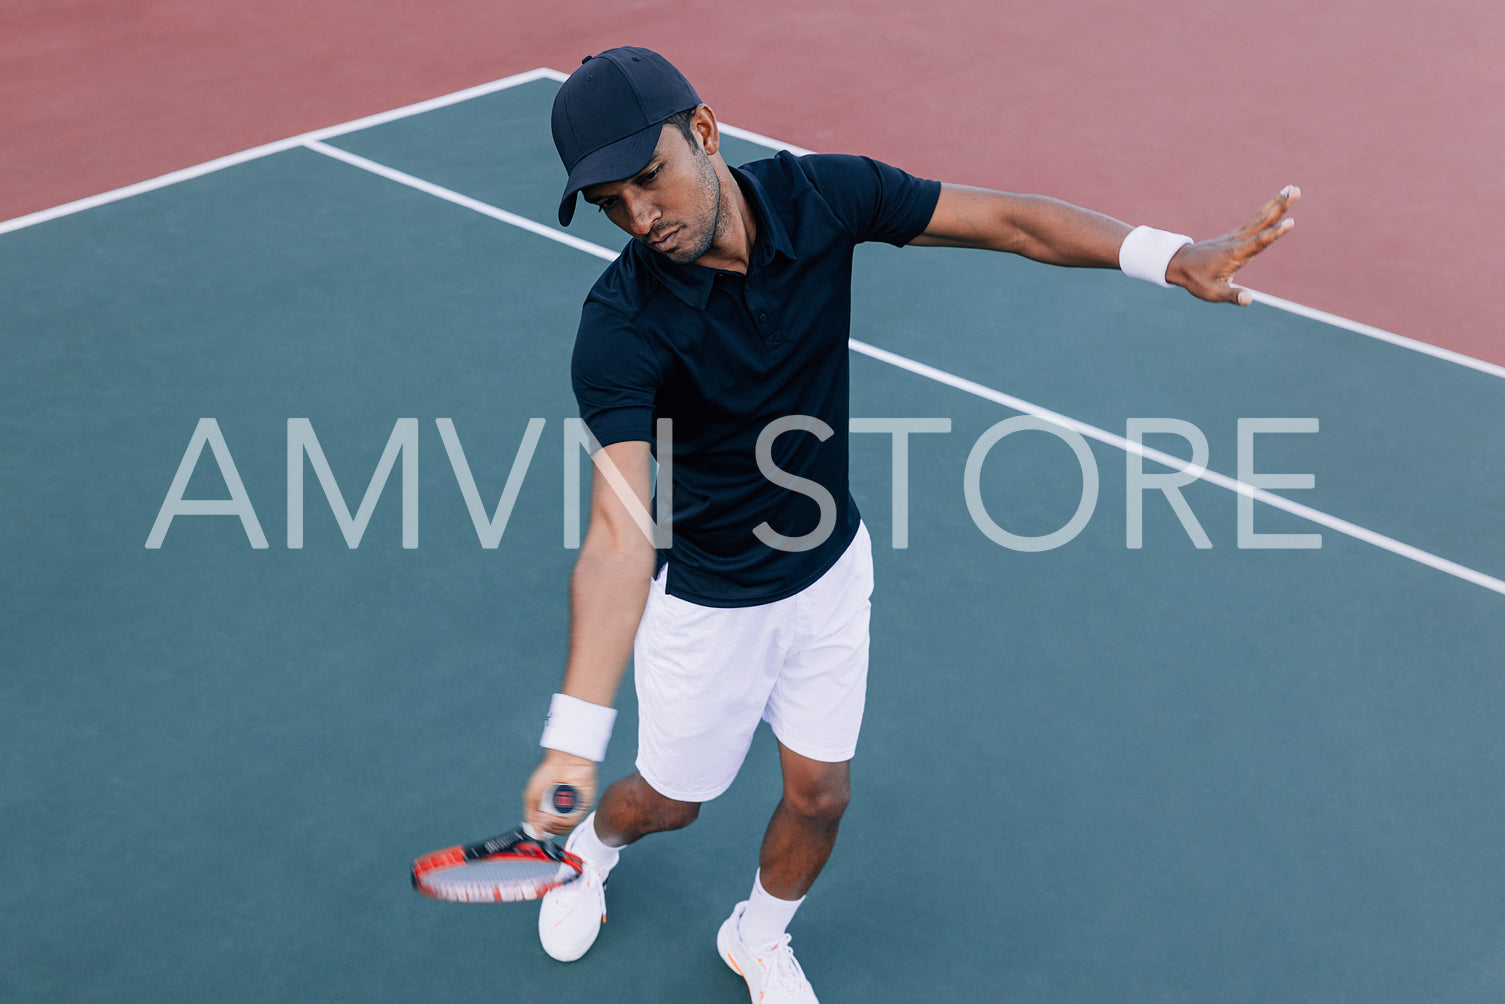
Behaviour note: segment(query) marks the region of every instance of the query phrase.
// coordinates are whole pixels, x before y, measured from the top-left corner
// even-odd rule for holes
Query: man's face
[[[599,207],[615,225],[670,259],[683,264],[697,261],[711,246],[716,236],[721,204],[719,183],[712,160],[698,142],[690,143],[675,125],[664,125],[653,156],[642,170],[629,179],[587,187],[581,192],[586,201]]]

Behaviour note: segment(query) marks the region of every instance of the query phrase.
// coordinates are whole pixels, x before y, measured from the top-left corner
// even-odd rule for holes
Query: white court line
[[[804,148],[781,142],[758,133],[732,126],[718,123],[718,127],[720,132],[769,148],[776,151],[782,149],[787,150],[797,156],[805,156],[815,152]]]
[[[1252,289],[1255,301],[1372,338],[1498,377],[1505,378],[1505,367],[1397,334]]]
[[[564,76],[551,69],[540,68],[453,93],[249,149],[151,179],[0,223],[0,234],[15,231],[196,178],[227,168],[299,147],[308,142],[327,139],[350,132],[380,125],[542,79],[563,80]]]
[[[1172,469],[1188,473],[1224,489],[1245,496],[1308,521],[1505,596],[1505,581],[1345,520],[1205,468],[1032,403],[909,358],[851,338],[848,345],[854,351],[950,387],[1042,419],[1122,451],[1135,454]],[[619,253],[544,225],[319,142],[310,141],[307,148],[400,183],[609,261],[617,258]]]
[[[855,351],[973,395],[1037,417],[1128,453],[1133,453],[1170,468],[1196,475],[1199,479],[1248,497],[1306,520],[1505,596],[1505,581],[1475,570],[1374,531],[1211,470],[1195,466],[1181,459],[969,380],[851,338],[848,345]]]
[[[610,261],[618,258],[618,253],[582,239],[451,190],[314,139],[310,139],[301,144],[308,149],[401,184],[535,234]]]

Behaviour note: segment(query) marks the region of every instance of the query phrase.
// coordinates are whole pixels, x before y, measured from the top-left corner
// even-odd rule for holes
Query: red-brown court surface
[[[1505,363],[1505,298],[1497,294],[1505,268],[1505,187],[1498,180],[1505,135],[1496,107],[1505,87],[1505,5],[1478,0],[1443,0],[1427,5],[1374,0],[1129,4],[1100,0],[1021,4],[997,0],[696,2],[548,2],[304,0],[9,0],[0,14],[0,220],[16,217],[268,142],[545,65],[568,71],[585,54],[617,44],[651,45],[678,63],[723,120],[793,143],[824,151],[864,152],[939,179],[1061,196],[1125,219],[1204,236],[1233,227],[1286,182],[1303,187],[1294,234],[1243,274],[1247,284],[1282,297],[1498,363]]]

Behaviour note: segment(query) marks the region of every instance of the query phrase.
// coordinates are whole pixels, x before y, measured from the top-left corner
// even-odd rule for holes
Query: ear
[[[713,156],[719,151],[719,128],[712,110],[708,105],[702,104],[697,107],[690,123],[692,132],[697,136],[707,156]]]

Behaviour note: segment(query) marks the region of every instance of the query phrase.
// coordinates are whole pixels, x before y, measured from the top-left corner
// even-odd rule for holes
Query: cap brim
[[[582,157],[570,173],[559,207],[558,216],[561,226],[568,226],[574,214],[577,192],[593,185],[624,180],[633,176],[645,167],[655,151],[663,124],[659,122]]]

